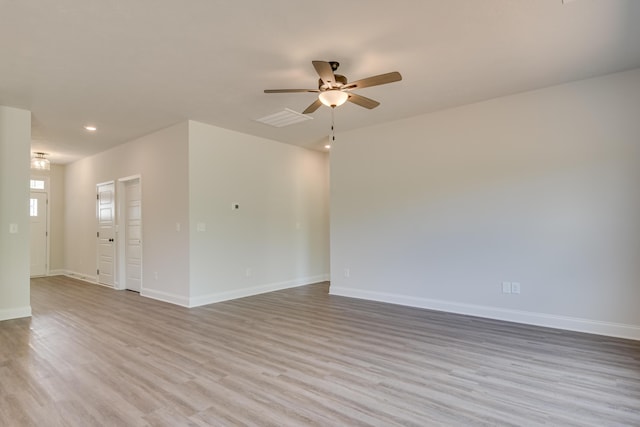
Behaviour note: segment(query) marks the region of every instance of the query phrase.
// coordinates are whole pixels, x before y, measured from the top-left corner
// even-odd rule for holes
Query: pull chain
[[[334,120],[334,115],[335,107],[332,107],[331,112],[331,131],[330,144],[333,145],[335,141],[335,137]]]

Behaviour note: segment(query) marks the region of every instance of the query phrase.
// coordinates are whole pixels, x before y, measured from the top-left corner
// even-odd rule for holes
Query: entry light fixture
[[[34,152],[31,161],[31,169],[45,171],[50,171],[50,161],[46,157],[48,153],[38,152]]]
[[[321,92],[319,95],[319,100],[325,105],[334,108],[340,106],[346,102],[349,96],[347,92],[344,92],[338,89],[331,89]]]
[[[84,125],[84,129],[90,132],[94,132],[98,129],[94,126],[90,125],[86,125],[85,127]]]

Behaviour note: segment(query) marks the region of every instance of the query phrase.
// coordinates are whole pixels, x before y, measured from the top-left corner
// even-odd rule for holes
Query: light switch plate
[[[508,294],[512,293],[512,286],[511,282],[502,282],[502,293]]]
[[[514,294],[520,294],[521,292],[521,284],[518,282],[512,282],[511,285],[511,293]]]

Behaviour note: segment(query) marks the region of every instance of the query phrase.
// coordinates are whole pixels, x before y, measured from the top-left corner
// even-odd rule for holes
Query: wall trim
[[[206,295],[190,298],[189,303],[189,307],[195,307],[251,296],[286,289],[327,281],[329,280],[329,274],[322,274],[293,280],[266,284],[245,288],[228,291],[214,293]]]
[[[92,276],[68,270],[61,270],[59,271],[64,271],[62,274],[69,277],[87,282],[98,285],[105,286],[98,283],[98,277],[96,276]]]
[[[477,305],[407,296],[405,295],[341,287],[330,286],[329,294],[334,295],[388,303],[453,313],[539,326],[608,336],[636,340],[640,340],[640,325],[632,325],[563,316]]]
[[[0,309],[0,321],[15,319],[21,318],[32,317],[31,305],[27,306],[9,309]]]
[[[140,293],[141,296],[186,307],[189,307],[189,301],[186,297],[179,295],[156,290],[143,288]],[[97,276],[90,276],[67,270],[55,270],[56,274],[54,275],[63,275],[90,283],[96,285],[103,286],[110,289],[119,290],[124,290],[116,287],[98,283]]]
[[[54,276],[65,275],[69,275],[67,270],[61,269],[57,269],[53,270],[49,270],[47,277]]]
[[[86,282],[87,283],[104,287],[110,289],[114,289],[119,290],[113,285],[104,284],[98,282],[98,276],[90,276],[79,273],[72,272],[68,272],[64,274],[65,276]]]
[[[177,305],[190,308],[245,297],[251,296],[274,291],[307,285],[322,282],[329,281],[329,274],[323,274],[294,280],[262,285],[230,291],[215,293],[198,297],[189,298],[182,295],[175,294],[143,287],[140,293],[141,296]],[[97,282],[97,276],[92,277],[79,273],[66,270],[56,270],[57,275],[64,275],[72,278],[81,280],[89,283],[107,287],[111,289],[116,289],[109,286],[102,285]]]
[[[182,295],[180,295],[152,289],[144,288],[144,284],[140,294],[141,296],[165,302],[185,307],[189,307],[189,298]]]

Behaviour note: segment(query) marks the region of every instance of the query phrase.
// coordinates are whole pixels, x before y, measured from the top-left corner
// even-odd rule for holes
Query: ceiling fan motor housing
[[[334,74],[335,82],[334,81],[334,86],[339,89],[341,87],[347,84],[347,79],[344,75]],[[323,79],[319,79],[319,81],[318,86],[319,90],[324,91],[331,88],[326,86],[322,80]]]

